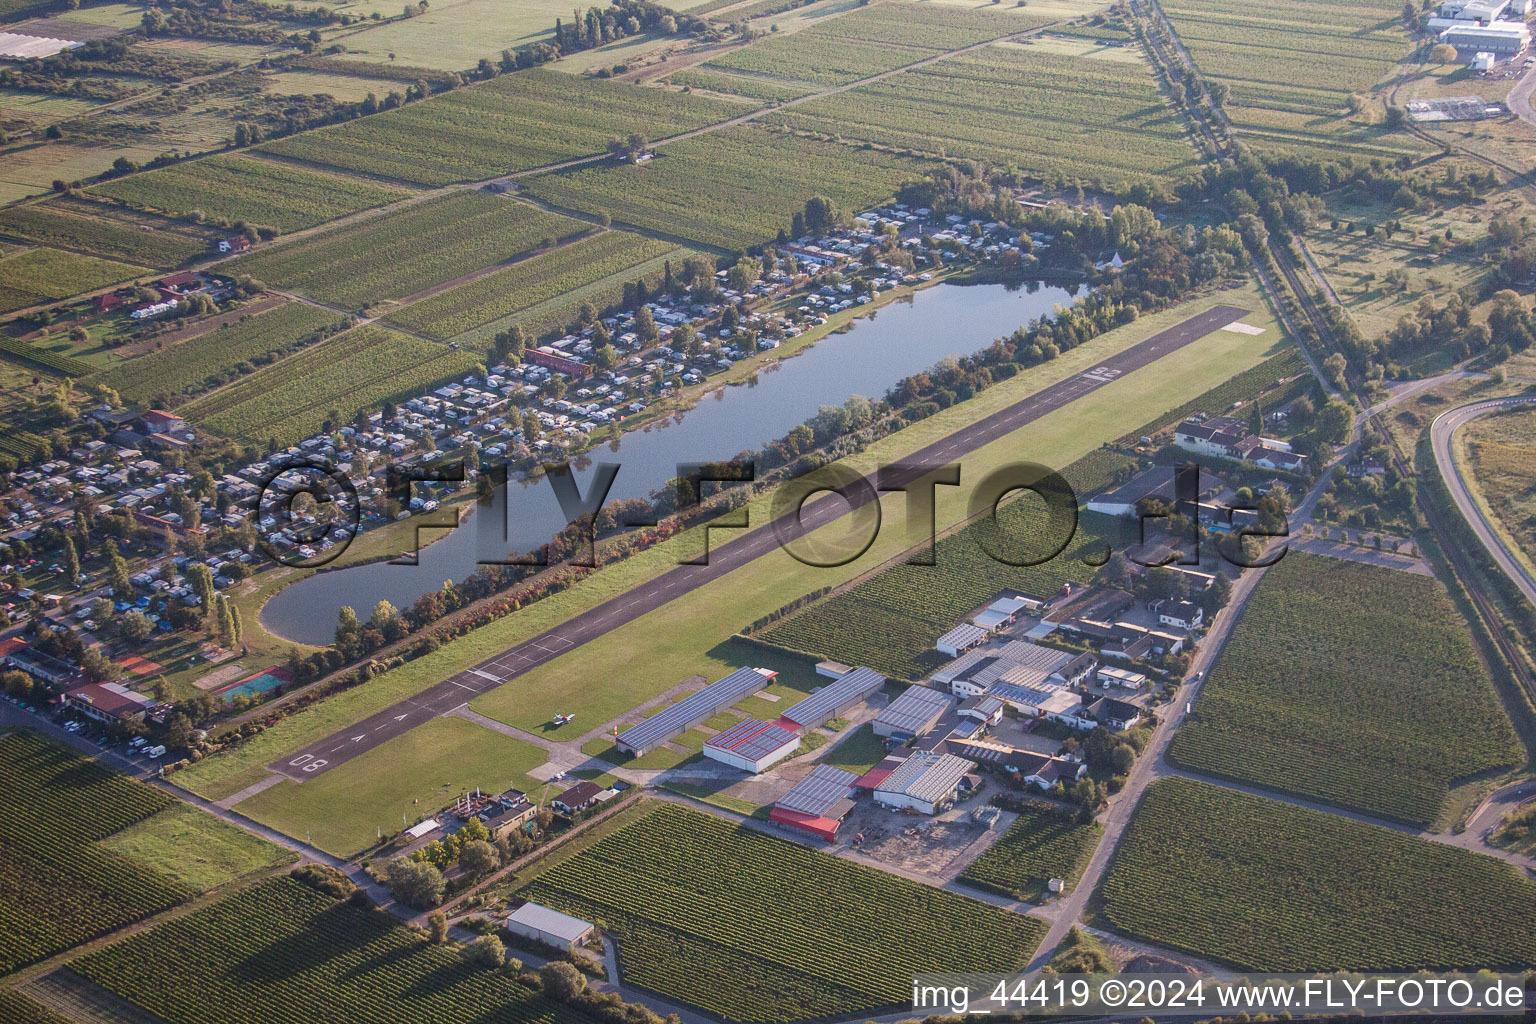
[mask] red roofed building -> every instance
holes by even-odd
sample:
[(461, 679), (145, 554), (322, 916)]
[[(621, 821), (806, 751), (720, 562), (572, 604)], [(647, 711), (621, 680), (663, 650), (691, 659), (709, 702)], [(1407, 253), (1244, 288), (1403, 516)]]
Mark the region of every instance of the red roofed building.
[(704, 743), (703, 754), (709, 758), (754, 773), (763, 771), (799, 750), (800, 740), (797, 732), (782, 728), (778, 724), (751, 719), (743, 719), (732, 727), (710, 738)]
[(186, 423), (184, 419), (176, 415), (157, 409), (152, 409), (142, 414), (141, 420), (146, 430), (150, 433), (164, 433), (186, 429)]
[(576, 380), (582, 380), (591, 375), (592, 368), (588, 365), (547, 347), (525, 350), (523, 357), (525, 362), (543, 367), (571, 377)]
[(197, 275), (191, 271), (183, 271), (162, 278), (158, 283), (162, 288), (182, 289), (189, 285), (196, 286), (198, 282)]
[(107, 312), (122, 305), (124, 301), (122, 297), (114, 293), (106, 293), (95, 297), (93, 301), (94, 307), (97, 312)]
[(887, 757), (854, 782), (855, 787), (859, 789), (874, 790), (889, 777), (892, 772), (902, 763), (903, 758), (893, 757)]
[(67, 692), (63, 697), (64, 706), (73, 708), (88, 716), (104, 722), (141, 718), (154, 703), (152, 698), (131, 690), (119, 683), (93, 683)]
[(803, 779), (782, 796), (770, 811), (770, 821), (806, 833), (828, 842), (835, 842), (837, 830), (854, 806), (856, 776), (851, 772), (824, 764), (817, 766)]

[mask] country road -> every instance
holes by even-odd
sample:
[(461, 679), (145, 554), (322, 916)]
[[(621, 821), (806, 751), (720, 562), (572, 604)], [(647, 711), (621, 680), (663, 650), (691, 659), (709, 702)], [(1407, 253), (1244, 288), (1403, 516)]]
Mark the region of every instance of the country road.
[(1536, 404), (1536, 396), (1527, 395), (1476, 402), (1442, 413), (1431, 425), (1431, 440), (1436, 466), (1461, 515), (1502, 570), (1514, 582), (1526, 599), (1536, 606), (1536, 579), (1473, 497), (1455, 457), (1454, 440), (1457, 431), (1472, 420), (1497, 411)]

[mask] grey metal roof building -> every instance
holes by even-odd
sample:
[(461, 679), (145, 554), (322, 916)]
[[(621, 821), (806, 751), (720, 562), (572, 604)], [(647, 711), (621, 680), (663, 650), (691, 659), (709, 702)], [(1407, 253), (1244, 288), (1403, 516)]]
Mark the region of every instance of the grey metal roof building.
[(946, 753), (920, 752), (911, 755), (876, 788), (875, 796), (879, 802), (893, 806), (910, 807), (930, 813), (952, 798), (965, 775), (977, 766), (975, 762)]
[(616, 744), (622, 751), (638, 756), (677, 736), (707, 719), (719, 710), (763, 688), (778, 675), (769, 669), (742, 667), (692, 695), (668, 707), (655, 715), (632, 726), (617, 737)]
[(885, 676), (869, 668), (861, 666), (850, 671), (836, 681), (797, 703), (782, 713), (781, 718), (789, 720), (802, 729), (813, 728), (838, 715), (882, 687), (887, 681)]
[(923, 686), (913, 685), (898, 697), (875, 719), (874, 730), (877, 735), (907, 737), (915, 736), (929, 728), (941, 717), (954, 700), (950, 695)]
[(859, 776), (854, 773), (825, 764), (818, 764), (809, 774), (786, 793), (776, 802), (775, 806), (793, 812), (820, 817), (841, 817), (834, 812), (846, 801), (851, 804), (855, 793), (854, 784)]

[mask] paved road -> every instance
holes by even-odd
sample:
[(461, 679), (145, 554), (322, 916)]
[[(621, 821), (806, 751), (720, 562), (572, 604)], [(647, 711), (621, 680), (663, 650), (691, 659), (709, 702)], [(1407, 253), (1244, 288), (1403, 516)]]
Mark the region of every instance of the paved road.
[(1515, 583), (1527, 600), (1536, 606), (1536, 579), (1486, 516), (1470, 493), (1454, 455), (1453, 446), (1455, 432), (1471, 420), (1500, 410), (1536, 404), (1536, 396), (1518, 396), (1472, 403), (1441, 414), (1431, 425), (1431, 439), (1436, 465), (1461, 515), (1499, 566)]
[(1518, 117), (1536, 128), (1536, 109), (1533, 109), (1532, 98), (1536, 88), (1536, 66), (1534, 66), (1522, 78), (1507, 96), (1507, 106)]
[[(314, 777), (425, 722), (467, 704), (470, 700), (536, 667), (628, 623), (776, 549), (782, 536), (792, 540), (832, 523), (867, 501), (875, 482), (871, 479), (871, 491), (852, 503), (830, 494), (805, 505), (797, 522), (779, 521), (760, 526), (711, 551), (708, 565), (682, 565), (341, 731), (268, 765), (271, 771), (299, 781)], [(1107, 359), (1103, 364), (1054, 384), (913, 454), (907, 461), (915, 467), (934, 467), (955, 461), (1104, 386), (1249, 314), (1249, 310), (1219, 304)], [(904, 475), (908, 483), (924, 474), (915, 468)]]

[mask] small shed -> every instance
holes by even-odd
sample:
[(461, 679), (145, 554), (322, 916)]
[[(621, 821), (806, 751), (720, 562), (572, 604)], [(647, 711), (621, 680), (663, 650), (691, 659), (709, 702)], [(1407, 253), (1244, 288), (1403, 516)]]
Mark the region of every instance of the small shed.
[(505, 925), (508, 932), (563, 950), (572, 951), (594, 931), (594, 924), (529, 901), (508, 915)]

